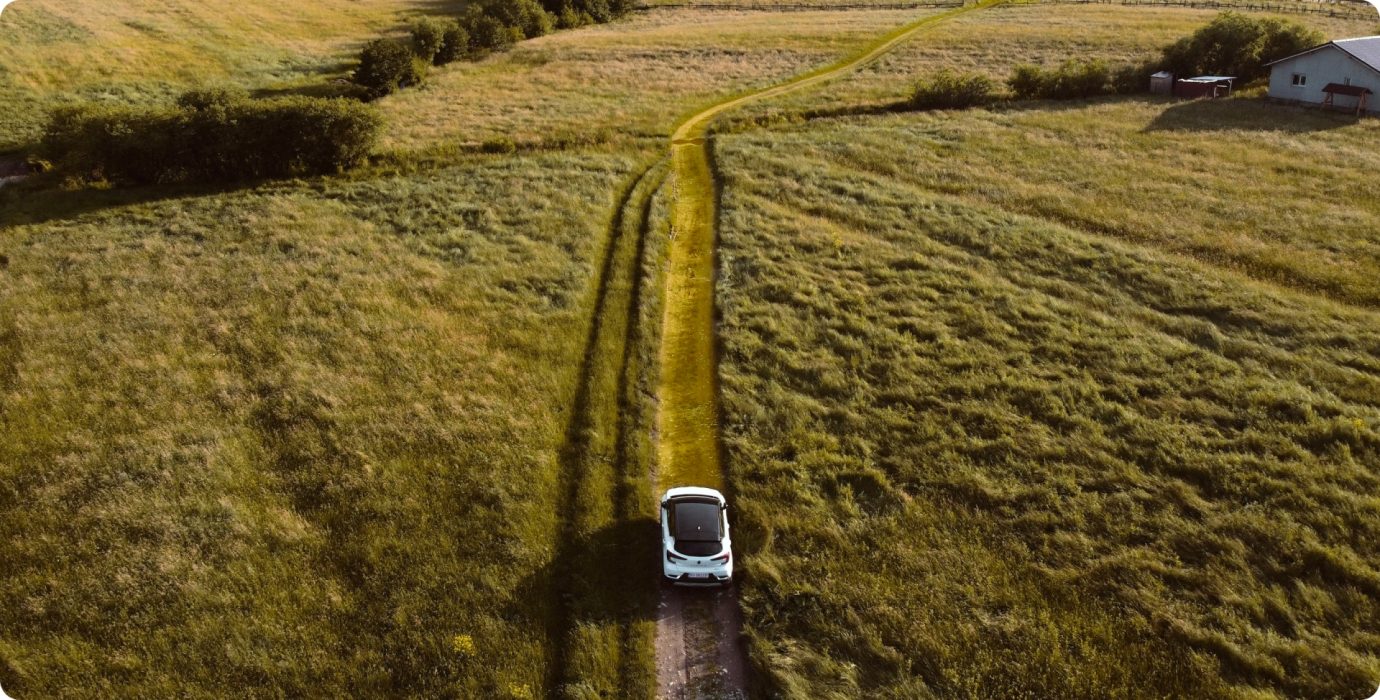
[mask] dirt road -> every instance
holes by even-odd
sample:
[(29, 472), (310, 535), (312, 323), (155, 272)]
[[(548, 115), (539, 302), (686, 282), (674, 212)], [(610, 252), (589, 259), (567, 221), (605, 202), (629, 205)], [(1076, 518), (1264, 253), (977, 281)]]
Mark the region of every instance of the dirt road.
[[(717, 358), (714, 294), (718, 186), (713, 171), (711, 125), (714, 118), (734, 108), (823, 83), (869, 64), (918, 32), (959, 15), (998, 4), (1001, 0), (986, 0), (978, 4), (931, 15), (894, 30), (851, 57), (770, 88), (724, 100), (687, 118), (671, 134), (672, 185), (675, 189), (660, 362), (658, 433), (658, 492), (675, 486), (693, 485), (724, 489), (726, 480), (720, 457)], [(657, 625), (658, 694), (665, 698), (739, 697), (747, 695), (747, 664), (741, 640), (741, 619), (735, 589), (717, 592), (665, 589), (661, 596)]]

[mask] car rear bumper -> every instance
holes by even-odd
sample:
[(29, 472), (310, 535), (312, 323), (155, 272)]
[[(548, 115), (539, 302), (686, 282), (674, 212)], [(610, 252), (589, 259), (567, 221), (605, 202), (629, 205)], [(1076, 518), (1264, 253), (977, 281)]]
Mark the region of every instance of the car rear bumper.
[(667, 581), (678, 585), (697, 586), (711, 586), (726, 585), (732, 582), (733, 574), (733, 566), (731, 562), (725, 565), (716, 566), (688, 565), (667, 562), (663, 564), (663, 575)]
[(710, 574), (703, 576), (688, 573), (678, 574), (666, 573), (665, 577), (668, 582), (675, 585), (705, 587), (726, 586), (732, 583), (732, 574), (723, 575), (717, 574)]

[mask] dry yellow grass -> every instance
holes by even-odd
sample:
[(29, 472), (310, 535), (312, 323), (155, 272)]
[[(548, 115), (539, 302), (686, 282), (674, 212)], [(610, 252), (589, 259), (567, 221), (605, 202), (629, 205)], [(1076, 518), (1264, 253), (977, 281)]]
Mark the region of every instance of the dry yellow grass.
[(649, 135), (666, 134), (690, 110), (748, 89), (770, 85), (838, 58), (927, 11), (752, 13), (724, 11), (670, 10), (641, 14), (622, 22), (552, 35), (522, 43), (513, 50), (475, 64), (460, 64), (434, 73), (428, 85), (381, 101), (393, 127), (384, 146), (404, 151), (441, 142), (483, 140), (502, 136), (527, 141), (559, 133), (582, 133), (602, 130)]
[[(1158, 55), (1161, 48), (1210, 21), (1219, 11), (1181, 8), (1155, 8), (1118, 6), (1005, 4), (988, 12), (961, 17), (921, 42), (908, 42), (852, 77), (815, 94), (793, 96), (772, 102), (771, 109), (814, 110), (888, 104), (908, 96), (918, 77), (941, 68), (982, 73), (1003, 82), (1018, 63), (1054, 65), (1072, 58), (1099, 58), (1114, 64), (1133, 62)], [(1287, 15), (1289, 19), (1318, 29), (1331, 38), (1375, 34), (1375, 22), (1345, 20), (1313, 15)]]
[(724, 477), (718, 456), (718, 425), (719, 421), (714, 291), (717, 209), (715, 200), (717, 191), (706, 138), (715, 117), (753, 102), (803, 90), (849, 73), (878, 59), (913, 36), (943, 21), (992, 6), (992, 2), (932, 14), (896, 28), (840, 61), (772, 87), (725, 100), (696, 113), (678, 125), (671, 136), (675, 195), (672, 214), (672, 236), (668, 263), (661, 354), (661, 380), (659, 386), (658, 472), (662, 488), (689, 485), (722, 488)]

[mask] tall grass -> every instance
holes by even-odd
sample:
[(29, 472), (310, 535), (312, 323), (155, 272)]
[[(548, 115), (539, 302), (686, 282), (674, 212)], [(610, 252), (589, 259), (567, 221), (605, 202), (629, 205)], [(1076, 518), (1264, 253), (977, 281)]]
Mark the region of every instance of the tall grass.
[(556, 649), (548, 640), (560, 462), (592, 295), (590, 285), (616, 187), (634, 165), (632, 155), (593, 152), (464, 159), (452, 166), (396, 176), (364, 173), (355, 179), (288, 182), (229, 194), (191, 190), (3, 194), (6, 226), (0, 249), (0, 451), (0, 668), (7, 690), (18, 697), (218, 697), (230, 686), (249, 693), (413, 697), (519, 697), (546, 693), (546, 669)]
[(329, 90), (328, 77), (345, 77), (362, 41), (398, 25), (403, 15), (439, 7), (422, 0), (326, 0), (304, 4), (247, 0), (228, 8), (203, 2), (139, 0), (114, 3), (69, 3), (56, 0), (25, 0), (7, 8), (0, 22), (0, 153), (36, 142), (50, 108), (90, 101), (113, 105), (169, 104), (186, 89), (209, 84), (234, 84), (249, 89), (276, 92)]
[[(1365, 697), (1380, 675), (1373, 630), (1380, 619), (1380, 506), (1374, 498), (1380, 449), (1380, 312), (1351, 272), (1380, 269), (1369, 253), (1377, 201), (1346, 195), (1364, 182), (1372, 124), (1293, 132), (1249, 130), (1243, 123), (1317, 124), (1309, 113), (1225, 103), (1205, 121), (1235, 123), (1240, 132), (1141, 131), (1147, 122), (1175, 118), (1170, 104), (1121, 102), (1056, 110), (836, 120), (720, 139), (718, 156), (725, 183), (720, 277), (726, 438), (739, 511), (746, 614), (753, 658), (772, 694), (795, 697)], [(1230, 250), (1246, 230), (1270, 230), (1253, 249), (1270, 257), (1309, 258), (1295, 248), (1345, 251), (1346, 265), (1298, 264), (1352, 293), (1330, 295), (1206, 255), (1175, 253), (1185, 238)], [(1335, 205), (1312, 188), (1267, 186), (1306, 152), (1339, 191)], [(1077, 219), (1018, 204), (1026, 187), (1042, 188)], [(1193, 168), (1163, 163), (1166, 153), (1191, 154)], [(1153, 238), (1121, 235), (1128, 226), (1155, 230)], [(1174, 203), (1191, 191), (1201, 198), (1196, 209)], [(1266, 207), (1293, 226), (1273, 229)], [(1342, 210), (1357, 228), (1336, 228)]]

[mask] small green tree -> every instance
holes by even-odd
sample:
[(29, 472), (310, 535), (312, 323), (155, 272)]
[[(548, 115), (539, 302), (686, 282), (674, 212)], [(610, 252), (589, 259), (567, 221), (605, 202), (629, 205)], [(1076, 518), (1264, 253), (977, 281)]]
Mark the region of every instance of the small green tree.
[(377, 99), (404, 87), (420, 84), (424, 78), (424, 66), (419, 65), (409, 47), (398, 41), (387, 39), (377, 39), (366, 44), (360, 56), (360, 62), (353, 76), (353, 81), (364, 88), (367, 100)]
[(496, 19), (506, 27), (518, 28), (522, 38), (534, 38), (550, 33), (554, 25), (554, 17), (534, 0), (489, 0), (481, 6), (483, 15)]
[(513, 42), (513, 36), (509, 28), (496, 18), (483, 14), (472, 15), (468, 29), (472, 48), (481, 51), (499, 51), (510, 47)]
[(1230, 75), (1247, 81), (1267, 75), (1266, 63), (1297, 53), (1323, 41), (1321, 33), (1291, 21), (1273, 18), (1258, 19), (1234, 12), (1223, 12), (1207, 25), (1165, 48), (1163, 52), (1163, 67), (1179, 76), (1207, 74)]
[(411, 28), (412, 49), (416, 56), (426, 62), (441, 65), (436, 59), (444, 47), (444, 37), (447, 30), (447, 25), (440, 21), (432, 19), (421, 19), (414, 23)]
[(436, 65), (444, 65), (461, 59), (470, 52), (471, 37), (465, 27), (458, 20), (448, 24), (445, 29), (440, 50), (437, 54), (434, 61)]

